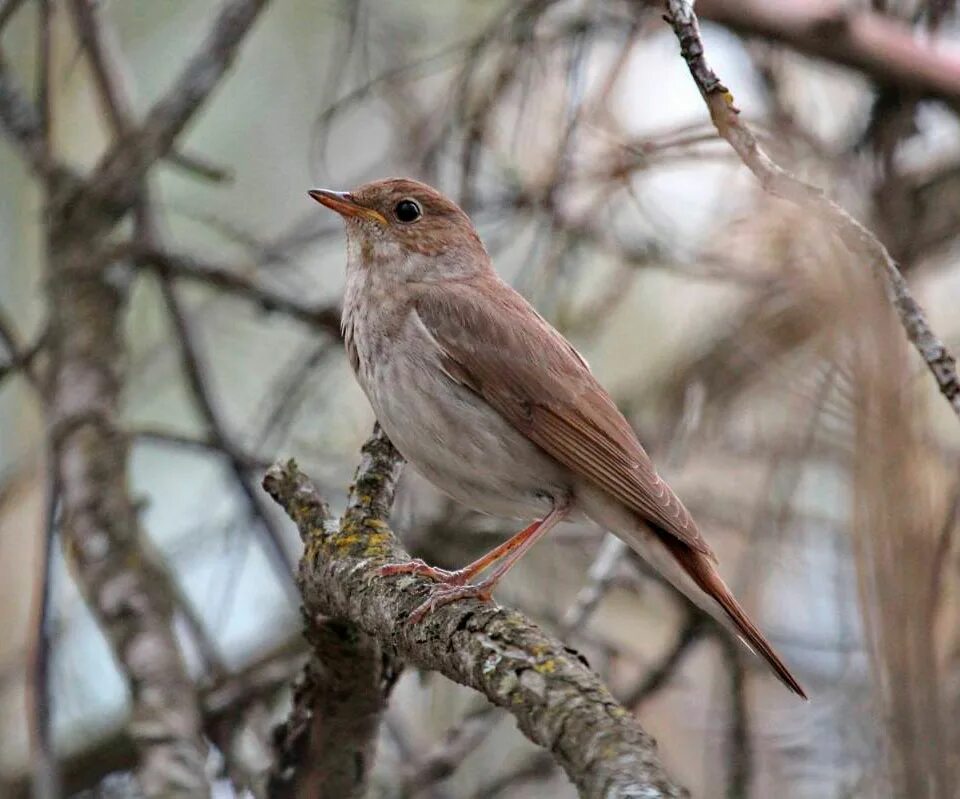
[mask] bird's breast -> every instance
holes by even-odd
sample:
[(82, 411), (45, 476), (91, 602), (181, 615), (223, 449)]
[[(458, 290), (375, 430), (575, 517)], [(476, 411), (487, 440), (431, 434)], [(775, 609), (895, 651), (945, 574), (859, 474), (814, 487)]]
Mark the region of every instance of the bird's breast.
[(411, 310), (393, 332), (357, 321), (344, 327), (350, 330), (348, 349), (355, 348), (357, 365), (354, 369), (381, 425), (404, 457), (439, 489), (472, 509), (502, 517), (531, 519), (546, 514), (555, 499), (570, 493), (570, 479), (567, 471), (515, 429), (481, 397), (450, 379), (441, 367), (438, 347)]

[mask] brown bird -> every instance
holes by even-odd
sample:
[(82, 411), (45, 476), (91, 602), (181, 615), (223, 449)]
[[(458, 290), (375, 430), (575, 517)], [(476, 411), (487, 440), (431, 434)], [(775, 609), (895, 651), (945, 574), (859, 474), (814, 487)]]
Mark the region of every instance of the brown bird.
[[(437, 606), (466, 597), (490, 598), (493, 587), (529, 548), (560, 521), (586, 517), (616, 534), (691, 600), (737, 633), (795, 693), (805, 697), (803, 689), (730, 592), (715, 568), (716, 558), (686, 508), (658, 474), (634, 432), (578, 352), (526, 300), (499, 277), (470, 219), (455, 203), (427, 185), (408, 179), (389, 179), (366, 184), (349, 193), (314, 189), (309, 196), (344, 217), (349, 252), (342, 329), (351, 365), (384, 430), (404, 457), (439, 489), (470, 508), (493, 515), (532, 521), (524, 530), (465, 568), (451, 572), (416, 561), (383, 567), (381, 575), (416, 573), (434, 578), (438, 586), (410, 618), (416, 623)], [(489, 576), (476, 583), (472, 579), (491, 568)]]

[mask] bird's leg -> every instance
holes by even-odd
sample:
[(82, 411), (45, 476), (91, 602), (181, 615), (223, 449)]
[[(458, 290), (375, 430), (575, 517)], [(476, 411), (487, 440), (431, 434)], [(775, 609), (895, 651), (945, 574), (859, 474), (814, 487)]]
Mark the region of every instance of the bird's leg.
[(504, 542), (463, 568), (453, 571), (427, 565), (421, 558), (401, 563), (388, 564), (379, 568), (377, 572), (379, 576), (391, 576), (403, 574), (412, 574), (429, 577), (447, 585), (458, 586), (466, 584), (469, 580), (518, 548), (528, 538), (536, 532), (543, 520), (537, 520)]
[[(532, 524), (499, 547), (466, 568), (471, 569), (478, 563), (485, 562), (481, 568), (474, 571), (475, 574), (497, 560), (501, 561), (495, 570), (484, 580), (476, 584), (454, 583), (439, 585), (432, 589), (428, 598), (412, 612), (409, 618), (409, 623), (417, 623), (430, 613), (440, 607), (460, 599), (468, 598), (491, 599), (494, 587), (531, 547), (550, 530), (566, 517), (569, 510), (569, 501), (555, 504), (549, 514), (541, 520)], [(500, 550), (495, 558), (489, 557)]]

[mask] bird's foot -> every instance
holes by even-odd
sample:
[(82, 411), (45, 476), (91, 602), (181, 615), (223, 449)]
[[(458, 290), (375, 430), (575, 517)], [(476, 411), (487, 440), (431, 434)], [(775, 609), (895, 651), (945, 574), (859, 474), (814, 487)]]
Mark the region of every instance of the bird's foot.
[(411, 613), (407, 622), (414, 625), (439, 608), (462, 599), (473, 598), (488, 601), (492, 599), (493, 582), (487, 580), (474, 584), (452, 585), (448, 584), (431, 587), (428, 598)]
[(384, 577), (402, 575), (413, 575), (431, 578), (446, 586), (463, 586), (469, 577), (464, 570), (451, 571), (431, 566), (420, 559), (414, 559), (406, 562), (387, 564), (378, 568), (376, 572), (378, 576)]

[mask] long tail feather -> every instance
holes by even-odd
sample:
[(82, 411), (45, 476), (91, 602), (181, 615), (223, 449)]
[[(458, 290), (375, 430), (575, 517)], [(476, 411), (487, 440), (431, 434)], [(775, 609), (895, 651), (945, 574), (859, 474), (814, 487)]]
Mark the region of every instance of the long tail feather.
[(776, 652), (737, 601), (717, 572), (710, 560), (704, 555), (687, 546), (673, 536), (665, 533), (659, 535), (661, 541), (671, 553), (681, 567), (703, 592), (713, 599), (723, 610), (743, 641), (748, 647), (765, 660), (781, 681), (790, 689), (804, 699), (808, 698), (804, 690)]

